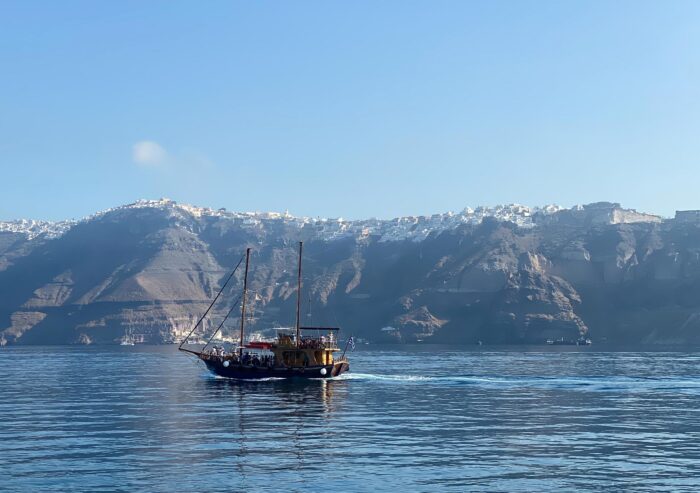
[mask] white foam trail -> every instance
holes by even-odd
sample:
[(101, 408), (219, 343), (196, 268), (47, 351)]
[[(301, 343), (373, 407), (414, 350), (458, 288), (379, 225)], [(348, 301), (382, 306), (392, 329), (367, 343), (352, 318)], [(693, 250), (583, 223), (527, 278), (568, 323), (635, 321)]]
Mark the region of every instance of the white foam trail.
[(589, 391), (602, 391), (615, 390), (624, 391), (675, 390), (697, 390), (700, 385), (700, 381), (669, 378), (650, 379), (641, 377), (637, 378), (624, 376), (611, 378), (566, 376), (537, 377), (515, 376), (498, 377), (467, 375), (443, 376), (389, 375), (383, 375), (363, 373), (346, 373), (330, 380), (348, 380), (393, 383), (402, 383), (463, 384), (469, 384), (482, 387), (517, 388), (567, 389), (572, 390), (578, 388)]
[(426, 381), (435, 380), (435, 377), (431, 377), (407, 375), (380, 375), (360, 373), (345, 373), (338, 377), (334, 377), (333, 380), (370, 380), (393, 381)]
[(409, 382), (448, 382), (485, 383), (506, 383), (506, 379), (488, 377), (470, 376), (429, 376), (407, 375), (382, 375), (362, 373), (346, 373), (338, 377), (333, 378), (333, 380), (357, 380)]

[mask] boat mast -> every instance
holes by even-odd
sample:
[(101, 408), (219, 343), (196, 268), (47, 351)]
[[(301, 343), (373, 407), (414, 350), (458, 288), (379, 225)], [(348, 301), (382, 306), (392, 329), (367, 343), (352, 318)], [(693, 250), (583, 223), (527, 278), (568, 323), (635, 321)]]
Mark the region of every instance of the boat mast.
[(298, 274), (298, 282), (297, 299), (296, 322), (296, 346), (298, 350), (300, 343), (300, 318), (301, 300), (302, 278), (302, 255), (303, 243), (301, 240), (299, 243)]
[(239, 353), (241, 356), (243, 351), (244, 337), (245, 313), (246, 308), (247, 290), (247, 282), (248, 278), (249, 262), (250, 252), (251, 248), (246, 248), (246, 259), (244, 279), (244, 284), (242, 298), (241, 320), (240, 325), (240, 336)]
[(188, 334), (181, 342), (178, 348), (179, 350), (188, 351), (181, 348), (187, 342), (189, 338), (199, 325), (202, 324), (205, 318), (216, 302), (236, 272), (243, 260), (243, 255), (236, 266), (228, 277), (223, 285), (205, 312)]

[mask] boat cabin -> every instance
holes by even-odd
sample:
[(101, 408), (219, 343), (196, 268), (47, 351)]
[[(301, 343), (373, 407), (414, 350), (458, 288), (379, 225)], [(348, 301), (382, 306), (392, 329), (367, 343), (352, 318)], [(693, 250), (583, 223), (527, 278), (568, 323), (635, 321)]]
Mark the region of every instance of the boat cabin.
[(278, 335), (277, 340), (272, 343), (250, 343), (254, 345), (270, 344), (269, 350), (273, 352), (276, 362), (282, 366), (289, 367), (304, 367), (334, 364), (333, 353), (340, 350), (337, 346), (337, 332), (340, 328), (322, 327), (300, 327), (299, 332), (300, 336), (297, 344), (295, 329), (282, 329)]

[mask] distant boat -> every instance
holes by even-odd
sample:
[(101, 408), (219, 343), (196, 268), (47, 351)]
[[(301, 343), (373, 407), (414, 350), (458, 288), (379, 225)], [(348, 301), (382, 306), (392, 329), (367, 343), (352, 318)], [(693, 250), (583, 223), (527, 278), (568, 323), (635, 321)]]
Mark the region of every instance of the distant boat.
[(134, 346), (135, 342), (132, 331), (131, 329), (128, 329), (124, 336), (122, 338), (120, 342), (121, 347), (122, 346)]
[(248, 289), (248, 275), (251, 249), (247, 248), (245, 256), (245, 269), (243, 290), (241, 297), (240, 343), (237, 350), (226, 351), (223, 346), (207, 348), (237, 303), (232, 308), (201, 350), (193, 350), (183, 347), (191, 335), (207, 315), (240, 265), (239, 263), (224, 284), (206, 311), (180, 345), (178, 350), (196, 355), (211, 372), (219, 376), (238, 379), (291, 378), (327, 378), (337, 376), (349, 370), (349, 361), (344, 357), (348, 346), (353, 343), (352, 338), (348, 340), (341, 356), (337, 359), (333, 353), (341, 351), (337, 346), (337, 334), (340, 329), (336, 327), (300, 327), (300, 318), (302, 278), (302, 253), (303, 243), (299, 242), (299, 252), (296, 326), (292, 329), (279, 329), (275, 340), (263, 341), (256, 338), (245, 344), (245, 320)]
[(587, 338), (581, 337), (576, 340), (570, 339), (566, 339), (562, 337), (558, 339), (547, 339), (546, 342), (547, 345), (569, 345), (584, 346), (588, 346), (592, 344), (592, 340)]

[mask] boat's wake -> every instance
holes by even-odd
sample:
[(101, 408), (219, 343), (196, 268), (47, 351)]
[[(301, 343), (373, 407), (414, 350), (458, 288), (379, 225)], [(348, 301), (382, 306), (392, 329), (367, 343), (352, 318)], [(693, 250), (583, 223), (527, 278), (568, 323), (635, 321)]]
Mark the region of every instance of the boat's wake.
[[(389, 385), (419, 385), (467, 387), (486, 390), (515, 390), (519, 389), (564, 390), (598, 392), (671, 392), (700, 393), (700, 377), (639, 377), (617, 376), (518, 376), (462, 375), (432, 375), (428, 376), (412, 375), (393, 375), (349, 372), (333, 378), (309, 378), (308, 381), (362, 382)], [(295, 380), (290, 378), (272, 377), (256, 379), (239, 379), (223, 377), (208, 373), (205, 378), (220, 381), (249, 382), (282, 382)]]
[(700, 392), (700, 377), (656, 377), (652, 378), (642, 377), (615, 376), (517, 376), (459, 375), (429, 376), (407, 375), (386, 375), (362, 373), (347, 373), (332, 379), (338, 381), (360, 381), (393, 384), (470, 386), (487, 389), (498, 389), (537, 388), (547, 390), (565, 389), (591, 391), (670, 391)]
[(333, 378), (331, 380), (367, 380), (390, 381), (403, 381), (407, 382), (428, 381), (433, 381), (436, 377), (405, 375), (380, 375), (361, 373), (353, 373), (349, 372)]

